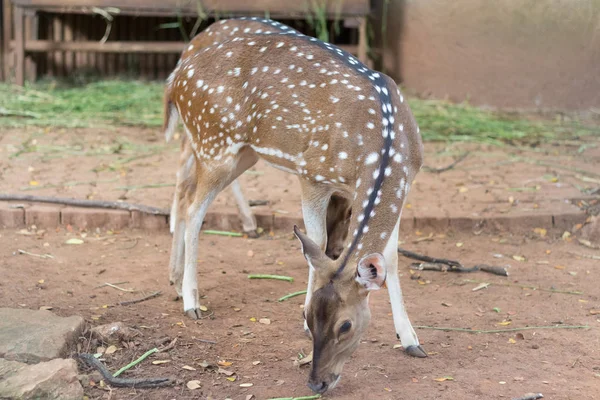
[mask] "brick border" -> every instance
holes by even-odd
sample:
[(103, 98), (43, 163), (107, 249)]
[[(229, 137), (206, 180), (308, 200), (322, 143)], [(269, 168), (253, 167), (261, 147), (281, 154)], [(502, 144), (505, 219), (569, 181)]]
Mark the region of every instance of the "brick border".
[[(12, 202), (0, 202), (0, 228), (23, 228), (35, 225), (39, 228), (49, 229), (69, 225), (76, 229), (93, 229), (98, 228), (119, 230), (130, 228), (153, 232), (169, 231), (169, 217), (165, 215), (158, 215), (135, 211), (71, 207), (49, 204), (27, 204)], [(421, 216), (417, 217), (405, 216), (401, 224), (402, 231), (407, 233), (416, 230), (442, 232), (448, 231), (461, 232), (475, 232), (479, 231), (494, 233), (502, 232), (519, 233), (531, 232), (533, 228), (543, 228), (561, 233), (585, 222), (587, 215), (582, 211), (573, 211), (556, 214), (539, 213), (522, 216), (495, 215), (484, 217), (468, 217)], [(303, 226), (302, 218), (264, 212), (255, 214), (259, 226), (266, 230), (291, 231), (294, 225)], [(203, 228), (210, 229), (241, 231), (242, 227), (237, 212), (209, 212), (205, 218)]]

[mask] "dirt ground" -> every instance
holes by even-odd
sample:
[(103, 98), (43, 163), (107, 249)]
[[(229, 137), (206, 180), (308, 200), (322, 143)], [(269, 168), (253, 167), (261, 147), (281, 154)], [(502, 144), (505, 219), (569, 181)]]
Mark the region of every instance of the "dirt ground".
[[(200, 248), (199, 283), (207, 317), (197, 322), (186, 319), (169, 283), (167, 271), (170, 234), (145, 234), (137, 231), (73, 233), (61, 228), (53, 231), (0, 230), (0, 305), (7, 307), (28, 308), (51, 307), (57, 315), (82, 315), (91, 326), (120, 321), (141, 331), (143, 335), (121, 345), (115, 353), (101, 357), (113, 372), (152, 348), (177, 337), (176, 346), (168, 352), (155, 354), (138, 366), (124, 373), (124, 377), (169, 376), (179, 381), (169, 388), (139, 390), (98, 388), (85, 385), (89, 399), (247, 399), (249, 394), (259, 399), (308, 395), (306, 367), (295, 367), (292, 360), (301, 352), (309, 353), (311, 345), (302, 328), (301, 308), (304, 296), (277, 303), (278, 297), (306, 288), (307, 268), (296, 240), (286, 231), (257, 239), (230, 238), (202, 235)], [(434, 232), (432, 239), (417, 241), (430, 233), (402, 235), (402, 247), (421, 253), (459, 259), (468, 266), (478, 263), (510, 265), (508, 278), (482, 273), (460, 274), (420, 271), (420, 278), (412, 280), (407, 258), (400, 257), (400, 272), (406, 306), (414, 326), (452, 327), (490, 330), (552, 325), (555, 329), (534, 329), (517, 332), (476, 334), (416, 329), (429, 358), (413, 360), (397, 348), (386, 290), (372, 294), (372, 323), (360, 347), (346, 366), (340, 384), (324, 398), (339, 399), (508, 399), (539, 391), (548, 399), (597, 399), (600, 388), (600, 301), (598, 261), (573, 255), (599, 252), (582, 246), (573, 238), (526, 236), (451, 235), (447, 232)], [(248, 280), (247, 273), (267, 273), (293, 276), (294, 283), (270, 280)], [(155, 290), (163, 292), (159, 297), (130, 306), (114, 306), (121, 301), (139, 298)], [(226, 375), (200, 366), (204, 362), (213, 365), (223, 361), (235, 380), (228, 380)], [(94, 352), (100, 344), (90, 343), (87, 336), (81, 338), (82, 350)], [(98, 285), (121, 282), (118, 286), (137, 290), (134, 294)], [(19, 249), (36, 254), (50, 254), (54, 258), (42, 258), (17, 253)], [(186, 382), (199, 379), (202, 388), (189, 391)], [(493, 283), (488, 288), (473, 291), (479, 284), (467, 279)], [(83, 244), (65, 244), (67, 238), (82, 238)], [(557, 329), (566, 326), (590, 326), (586, 329)], [(270, 326), (253, 321), (268, 317)], [(544, 290), (524, 289), (518, 285), (533, 286)], [(157, 360), (171, 360), (161, 365), (151, 364)], [(252, 388), (239, 387), (244, 383), (253, 383)], [(435, 381), (448, 376), (454, 380)], [(215, 345), (197, 339), (211, 340)]]
[[(485, 217), (499, 215), (520, 217), (546, 213), (551, 215), (579, 210), (569, 200), (586, 198), (600, 186), (600, 172), (594, 166), (600, 165), (600, 137), (590, 136), (571, 140), (564, 140), (529, 146), (509, 146), (501, 147), (464, 143), (445, 144), (425, 143), (425, 167), (419, 174), (410, 191), (403, 217), (408, 219), (425, 216), (434, 218)], [(30, 128), (26, 129), (3, 129), (0, 133), (0, 187), (7, 192), (35, 195), (83, 198), (102, 200), (121, 200), (168, 209), (171, 203), (179, 152), (178, 140), (166, 145), (160, 129), (121, 128), (55, 129)], [(256, 213), (277, 214), (301, 218), (299, 187), (296, 178), (260, 162), (240, 178), (247, 198), (251, 200), (268, 200), (268, 205), (253, 208)], [(230, 212), (235, 209), (235, 202), (228, 189), (215, 200), (209, 211)], [(445, 167), (467, 151), (469, 156), (453, 168), (441, 174), (429, 172), (429, 168)]]

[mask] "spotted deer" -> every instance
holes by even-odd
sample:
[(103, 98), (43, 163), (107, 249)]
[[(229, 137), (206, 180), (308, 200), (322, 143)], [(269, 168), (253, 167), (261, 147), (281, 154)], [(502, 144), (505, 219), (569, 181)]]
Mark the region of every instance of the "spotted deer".
[[(184, 271), (181, 290), (185, 314), (192, 318), (200, 317), (196, 268), (200, 228), (207, 209), (218, 193), (261, 158), (268, 164), (299, 177), (305, 233), (293, 227), (309, 267), (308, 287), (304, 312), (305, 321), (313, 340), (313, 358), (308, 385), (314, 392), (323, 393), (337, 384), (344, 365), (356, 349), (370, 322), (369, 294), (386, 284), (390, 298), (396, 334), (409, 356), (426, 357), (404, 307), (397, 271), (398, 263), (397, 247), (401, 212), (412, 182), (422, 165), (422, 143), (417, 124), (395, 82), (387, 76), (369, 69), (353, 56), (334, 46), (314, 38), (293, 32), (239, 35), (202, 49), (181, 61), (167, 82), (165, 127), (169, 128), (171, 117), (178, 115), (183, 121), (195, 161), (194, 185), (188, 192), (186, 213), (174, 235), (173, 255), (175, 268)], [(326, 255), (328, 205), (333, 194), (347, 200), (350, 207), (347, 237), (339, 257), (334, 260)]]
[[(281, 32), (300, 33), (283, 23), (273, 24), (274, 21), (266, 19), (241, 17), (243, 18), (222, 20), (211, 25), (194, 37), (182, 52), (178, 64), (200, 50), (212, 45), (216, 45), (229, 38), (241, 35)], [(184, 215), (187, 207), (185, 194), (191, 190), (183, 190), (184, 186), (189, 188), (193, 184), (195, 177), (195, 163), (193, 149), (184, 135), (181, 140), (181, 150), (175, 190), (170, 213), (170, 232), (174, 233), (177, 228), (177, 221)], [(346, 236), (349, 219), (350, 207), (348, 200), (333, 194), (328, 208), (327, 221), (327, 245), (326, 254), (330, 257), (336, 259), (341, 253)], [(237, 178), (229, 185), (237, 205), (244, 232), (250, 237), (258, 237), (256, 219), (247, 202)], [(168, 143), (173, 137), (177, 120), (177, 115), (171, 115), (169, 128), (165, 130), (165, 138)], [(171, 282), (181, 281), (182, 277), (174, 275), (173, 259), (171, 265)], [(165, 108), (168, 104), (168, 99), (165, 103)]]

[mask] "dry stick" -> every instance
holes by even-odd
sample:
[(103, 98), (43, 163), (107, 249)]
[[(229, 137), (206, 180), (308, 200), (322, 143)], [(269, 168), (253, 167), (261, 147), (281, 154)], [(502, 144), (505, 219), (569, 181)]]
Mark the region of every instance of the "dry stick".
[(25, 201), (58, 204), (80, 207), (96, 208), (121, 209), (131, 211), (139, 211), (151, 214), (160, 215), (167, 215), (171, 214), (168, 210), (142, 205), (123, 202), (76, 199), (52, 197), (48, 196), (37, 196), (14, 194), (0, 194), (0, 200), (9, 201)]
[(24, 250), (18, 249), (19, 254), (23, 254), (40, 258), (45, 259), (52, 259), (55, 257), (49, 254), (37, 254), (29, 252)]
[(516, 398), (511, 399), (513, 400), (536, 400), (544, 398), (544, 397), (542, 393), (528, 393), (522, 397)]
[(118, 290), (125, 292), (135, 292), (135, 290), (133, 289), (126, 289), (122, 288), (110, 283), (105, 283), (106, 286), (111, 287)]
[[(95, 287), (93, 288), (96, 289), (104, 287), (109, 285), (109, 283), (105, 283)], [(124, 281), (122, 282), (118, 282), (110, 284), (111, 285), (117, 285), (129, 283), (128, 281)]]
[(436, 173), (442, 173), (452, 169), (458, 164), (468, 157), (467, 156), (471, 153), (470, 152), (469, 150), (468, 152), (464, 153), (460, 156), (453, 162), (447, 166), (446, 167), (438, 168), (432, 168), (427, 166), (423, 166), (423, 170), (427, 172)]
[(174, 348), (176, 343), (177, 343), (178, 338), (176, 337), (167, 345), (158, 349), (158, 352), (165, 352)]
[(586, 325), (584, 326), (557, 325), (556, 325), (554, 326), (533, 326), (529, 327), (513, 328), (494, 330), (476, 330), (468, 328), (435, 327), (431, 326), (415, 326), (415, 328), (422, 329), (463, 332), (468, 333), (479, 334), (500, 333), (521, 331), (525, 330), (560, 329), (588, 329), (591, 327)]
[(508, 276), (508, 271), (503, 267), (491, 266), (484, 264), (480, 264), (476, 265), (471, 268), (464, 267), (460, 262), (447, 259), (435, 258), (419, 254), (400, 248), (397, 251), (406, 257), (425, 262), (423, 263), (415, 263), (411, 264), (411, 268), (417, 270), (425, 270), (445, 272), (467, 273), (481, 271), (503, 276)]
[(199, 342), (211, 344), (215, 344), (218, 342), (214, 341), (205, 339), (201, 339), (197, 338), (195, 340), (199, 341)]
[(242, 233), (236, 232), (225, 231), (211, 230), (203, 230), (202, 233), (205, 234), (234, 237), (242, 237), (243, 235)]
[(584, 258), (592, 259), (596, 260), (600, 260), (600, 256), (598, 255), (592, 255), (568, 251), (569, 255), (570, 254)]
[(98, 370), (106, 382), (113, 387), (123, 387), (146, 388), (153, 388), (167, 386), (172, 384), (171, 378), (153, 378), (131, 379), (117, 378), (111, 375), (107, 368), (91, 354), (87, 353), (81, 353), (77, 356), (88, 365)]
[(490, 285), (505, 286), (512, 287), (516, 287), (535, 290), (548, 292), (555, 293), (567, 294), (578, 295), (583, 295), (584, 293), (580, 291), (566, 291), (554, 289), (546, 289), (534, 286), (516, 284), (504, 282), (499, 283), (493, 282), (487, 282), (476, 280), (467, 279), (469, 280), (464, 280), (464, 282), (471, 283), (486, 283)]
[(128, 301), (119, 302), (118, 304), (122, 306), (124, 306), (139, 303), (156, 297), (160, 295), (161, 294), (160, 290), (149, 295), (139, 299), (136, 299)]

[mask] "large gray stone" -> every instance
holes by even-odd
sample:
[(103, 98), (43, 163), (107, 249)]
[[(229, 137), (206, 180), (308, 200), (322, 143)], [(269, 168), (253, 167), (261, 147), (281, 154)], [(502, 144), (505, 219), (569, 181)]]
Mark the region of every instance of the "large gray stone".
[(21, 399), (26, 400), (30, 399), (59, 400), (81, 400), (84, 394), (83, 389), (78, 379), (77, 363), (72, 359), (57, 359), (32, 365), (8, 360), (0, 359), (0, 399)]
[(84, 319), (78, 316), (59, 317), (47, 310), (36, 310), (0, 308), (0, 358), (28, 363), (36, 363), (66, 356), (69, 346), (74, 343), (84, 326)]

